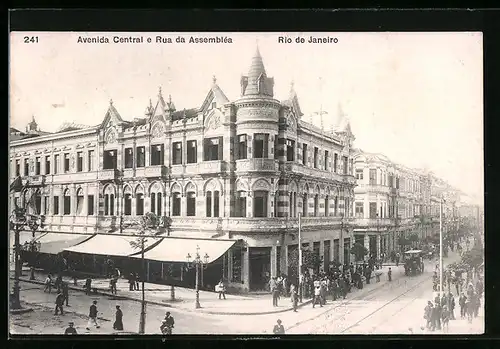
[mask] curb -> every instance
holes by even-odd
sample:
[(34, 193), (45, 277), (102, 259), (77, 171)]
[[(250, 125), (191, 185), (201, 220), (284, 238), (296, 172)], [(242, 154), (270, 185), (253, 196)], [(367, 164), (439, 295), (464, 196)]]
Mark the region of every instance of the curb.
[[(198, 310), (194, 310), (170, 304), (170, 303), (154, 301), (146, 300), (145, 303), (164, 307), (177, 309), (182, 310), (193, 313), (200, 313), (214, 315), (265, 315), (277, 313), (282, 313), (288, 311), (292, 311), (294, 307), (283, 308), (285, 309), (274, 310), (262, 312), (243, 313), (239, 312), (227, 312), (204, 310), (202, 308)], [(111, 293), (99, 290), (94, 294), (110, 297), (119, 297), (117, 298), (138, 302), (143, 302), (139, 299), (128, 296), (122, 295), (115, 295)], [(23, 282), (41, 285), (45, 284), (43, 281), (20, 278), (19, 280)], [(75, 291), (84, 292), (83, 288), (72, 286), (74, 285), (68, 285), (68, 289)], [(297, 305), (297, 308), (307, 305), (312, 303), (312, 299)]]
[[(46, 305), (41, 304), (32, 302), (29, 302), (23, 301), (25, 304), (33, 306), (37, 306), (45, 309), (51, 312), (53, 311), (53, 308)], [(65, 310), (64, 314), (73, 314), (79, 317), (86, 319), (88, 319), (88, 316), (82, 313), (74, 311), (71, 311)], [(112, 320), (105, 318), (101, 317), (97, 317), (97, 319), (103, 321), (107, 322), (111, 322)], [(65, 316), (63, 315), (56, 315), (59, 316)], [(33, 309), (30, 310), (33, 311)]]

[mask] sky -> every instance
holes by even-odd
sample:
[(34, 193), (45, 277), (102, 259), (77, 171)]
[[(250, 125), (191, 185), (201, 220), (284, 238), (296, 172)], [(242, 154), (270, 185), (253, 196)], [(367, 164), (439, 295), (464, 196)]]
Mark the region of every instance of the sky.
[[(104, 118), (110, 99), (125, 120), (143, 116), (150, 99), (155, 103), (160, 85), (165, 98), (170, 94), (178, 110), (200, 107), (211, 86), (213, 77), (231, 101), (240, 97), (240, 77), (247, 74), (252, 58), (258, 45), (268, 76), (275, 79), (274, 95), (277, 100), (288, 98), (292, 80), (305, 120), (310, 122), (313, 112), (324, 111), (323, 122), (326, 130), (337, 123), (340, 108), (348, 116), (355, 138), (355, 146), (365, 151), (384, 154), (394, 161), (409, 167), (429, 169), (452, 185), (481, 201), (483, 196), (483, 77), (482, 34), (477, 32), (435, 33), (111, 33), (10, 33), (10, 125), (23, 131), (33, 115), (43, 131), (55, 131), (65, 122), (92, 125), (98, 125)], [(188, 43), (190, 37), (228, 37), (233, 43)], [(144, 43), (112, 43), (115, 36), (123, 38), (131, 36), (144, 38)], [(336, 38), (337, 43), (307, 43), (310, 36)], [(78, 43), (79, 38), (107, 37), (111, 43)], [(155, 43), (157, 35), (171, 39), (174, 43)], [(24, 36), (38, 36), (38, 43), (24, 43)], [(291, 38), (293, 43), (279, 43), (279, 36)], [(175, 43), (178, 36), (185, 38), (186, 43)], [(314, 116), (312, 122), (320, 126), (319, 116)], [(297, 43), (296, 38), (303, 38), (305, 43)]]

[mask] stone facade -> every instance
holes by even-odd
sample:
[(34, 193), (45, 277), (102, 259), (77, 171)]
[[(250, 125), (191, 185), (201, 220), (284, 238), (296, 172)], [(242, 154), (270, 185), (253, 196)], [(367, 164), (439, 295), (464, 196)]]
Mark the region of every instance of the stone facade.
[(430, 172), (418, 169), (411, 169), (393, 162), (384, 155), (365, 152), (358, 149), (353, 156), (354, 162), (354, 172), (357, 182), (353, 215), (355, 216), (354, 231), (355, 240), (362, 241), (371, 253), (378, 256), (384, 251), (387, 255), (392, 251), (398, 249), (398, 238), (416, 233), (422, 238), (439, 232), (439, 204), (443, 197), (443, 216), (448, 218), (447, 228), (452, 228), (452, 223), (458, 215), (457, 206), (460, 200), (460, 191), (454, 188)]
[(241, 81), (241, 98), (229, 102), (215, 80), (200, 108), (176, 110), (171, 97), (165, 100), (160, 89), (156, 103), (150, 102), (143, 117), (128, 121), (124, 120), (112, 101), (101, 124), (88, 128), (74, 127), (56, 133), (10, 141), (11, 179), (21, 176), (23, 181), (40, 182), (42, 187), (25, 196), (23, 192), (11, 195), (11, 205), (22, 204), (23, 198), (34, 197), (33, 209), (45, 214), (47, 230), (65, 232), (121, 232), (126, 222), (149, 211), (172, 219), (169, 234), (173, 236), (205, 237), (238, 239), (240, 243), (223, 256), (223, 277), (229, 281), (229, 286), (246, 291), (264, 288), (270, 276), (288, 272), (288, 247), (298, 243), (298, 218), (302, 216), (303, 240), (328, 261), (335, 259), (344, 260), (344, 243), (351, 244), (355, 179), (353, 175), (352, 146), (354, 139), (348, 121), (340, 130), (326, 132), (303, 120), (297, 96), (292, 86), (289, 98), (283, 101), (274, 98), (274, 80), (267, 76), (259, 51), (253, 57), (249, 73)]

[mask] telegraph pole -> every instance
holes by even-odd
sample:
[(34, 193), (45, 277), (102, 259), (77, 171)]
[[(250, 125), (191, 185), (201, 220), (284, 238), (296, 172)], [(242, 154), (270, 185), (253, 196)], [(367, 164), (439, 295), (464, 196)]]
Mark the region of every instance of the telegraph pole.
[(439, 229), (440, 249), (440, 289), (439, 289), (442, 294), (443, 290), (443, 239), (442, 224), (442, 220), (443, 200), (441, 197), (440, 201), (440, 205), (439, 216), (440, 217), (439, 224)]
[(299, 271), (298, 269), (299, 279), (299, 299), (303, 300), (302, 299), (303, 293), (303, 283), (302, 264), (303, 260), (302, 259), (302, 246), (301, 225), (301, 212), (299, 212), (298, 215), (298, 260), (298, 265)]

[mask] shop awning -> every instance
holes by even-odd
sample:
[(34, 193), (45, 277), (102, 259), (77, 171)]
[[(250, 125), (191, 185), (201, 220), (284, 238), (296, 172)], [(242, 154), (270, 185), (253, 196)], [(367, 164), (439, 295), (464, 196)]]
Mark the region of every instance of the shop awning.
[[(132, 247), (131, 242), (136, 241), (136, 237), (121, 236), (117, 234), (113, 235), (104, 235), (98, 234), (87, 241), (78, 245), (64, 249), (66, 251), (94, 255), (120, 256), (125, 257), (139, 252), (141, 251)], [(146, 248), (153, 246), (162, 239), (147, 238), (145, 245)]]
[(57, 254), (61, 252), (67, 248), (77, 245), (90, 239), (94, 236), (92, 235), (70, 234), (66, 233), (48, 233), (36, 239), (37, 244), (39, 242), (40, 249), (38, 252), (42, 253), (51, 254)]
[[(169, 237), (165, 237), (159, 244), (146, 251), (144, 255), (145, 259), (166, 262), (187, 262), (187, 256), (189, 253), (193, 259), (196, 254), (198, 246), (199, 248), (199, 253), (202, 258), (207, 254), (208, 256), (208, 263), (211, 263), (219, 258), (236, 243), (236, 240), (203, 239)], [(134, 258), (141, 258), (141, 254), (137, 254), (132, 257)]]

